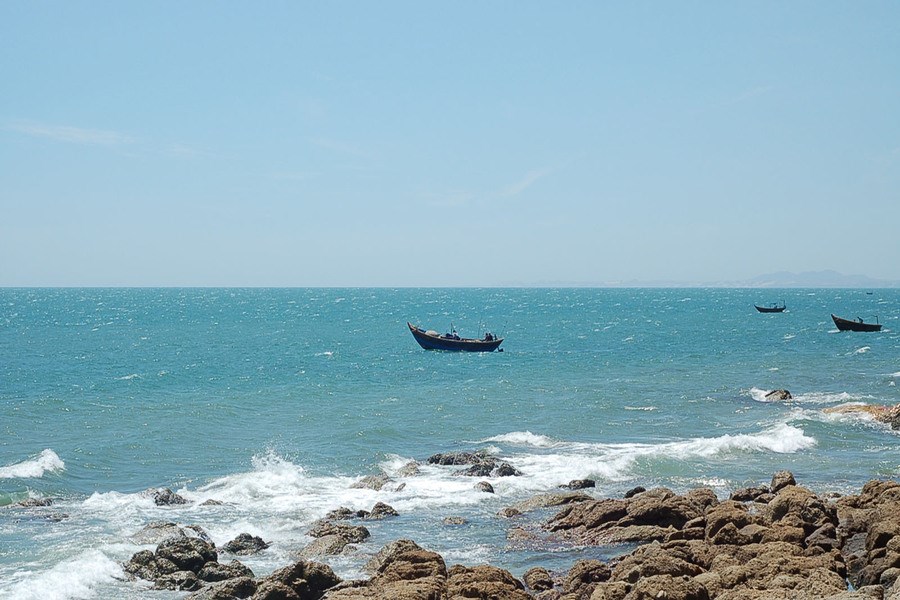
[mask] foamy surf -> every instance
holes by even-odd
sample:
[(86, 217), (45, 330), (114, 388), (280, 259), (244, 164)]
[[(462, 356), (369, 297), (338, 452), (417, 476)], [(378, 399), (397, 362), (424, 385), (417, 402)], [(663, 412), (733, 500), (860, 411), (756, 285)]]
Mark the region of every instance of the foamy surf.
[[(866, 400), (872, 398), (868, 396), (855, 395), (845, 392), (807, 392), (793, 395), (789, 402), (797, 404), (836, 404)], [(773, 390), (765, 390), (753, 387), (749, 391), (750, 397), (757, 402), (766, 403), (780, 402), (782, 403), (786, 401), (770, 399), (765, 396)]]
[(0, 467), (0, 479), (19, 478), (42, 478), (46, 472), (60, 472), (65, 470), (65, 464), (53, 450), (49, 449), (45, 449), (36, 457), (11, 465), (4, 467)]
[(122, 578), (123, 574), (121, 566), (102, 552), (95, 549), (86, 551), (74, 558), (59, 563), (45, 571), (25, 571), (18, 574), (13, 581), (0, 585), (0, 597), (16, 600), (85, 600), (96, 597), (98, 588)]
[(483, 442), (488, 442), (505, 443), (515, 445), (530, 446), (544, 448), (551, 448), (561, 443), (547, 436), (534, 434), (528, 430), (523, 432), (513, 432), (492, 437), (483, 440)]

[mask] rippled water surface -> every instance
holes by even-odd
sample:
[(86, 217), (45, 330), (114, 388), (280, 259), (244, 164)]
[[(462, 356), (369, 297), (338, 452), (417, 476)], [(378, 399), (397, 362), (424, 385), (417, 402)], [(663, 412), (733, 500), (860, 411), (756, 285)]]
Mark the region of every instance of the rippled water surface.
[[(819, 491), (849, 492), (871, 478), (895, 478), (900, 468), (898, 433), (866, 416), (824, 412), (835, 405), (900, 403), (900, 290), (566, 289), (5, 289), (0, 290), (0, 597), (25, 598), (180, 597), (123, 580), (120, 563), (140, 548), (129, 537), (152, 520), (202, 525), (220, 546), (243, 531), (264, 537), (273, 547), (245, 562), (260, 575), (286, 564), (310, 541), (305, 528), (333, 508), (370, 509), (378, 500), (392, 505), (401, 516), (373, 524), (359, 554), (329, 561), (342, 577), (358, 577), (366, 554), (401, 536), (442, 553), (449, 563), (493, 563), (519, 574), (531, 566), (567, 566), (578, 557), (611, 555), (617, 549), (524, 549), (506, 540), (508, 522), (495, 516), (501, 508), (574, 479), (596, 479), (595, 496), (620, 494), (635, 485), (664, 485), (679, 491), (706, 484), (723, 496), (736, 487), (768, 481), (775, 470), (791, 469), (801, 483)], [(454, 468), (422, 464), (418, 476), (400, 478), (399, 468), (441, 451), (486, 449), (523, 472), (519, 477), (489, 478), (496, 494), (475, 491), (476, 479), (453, 475)], [(405, 322), (446, 332), (453, 325), (464, 336), (481, 336), (487, 328), (504, 337), (503, 352), (487, 354), (428, 352), (415, 345)], [(829, 314), (883, 322), (881, 333), (838, 333)], [(156, 507), (144, 491), (165, 485), (193, 502), (181, 507)], [(353, 487), (363, 476), (384, 472), (395, 479), (380, 491)], [(784, 300), (789, 308), (783, 314), (760, 314), (752, 306)], [(27, 498), (53, 498), (51, 507), (27, 509), (11, 506)], [(767, 402), (765, 392), (780, 387), (792, 391), (791, 402)], [(441, 524), (446, 516), (463, 516), (469, 523), (451, 528)], [(223, 506), (199, 506), (209, 498), (225, 502)]]

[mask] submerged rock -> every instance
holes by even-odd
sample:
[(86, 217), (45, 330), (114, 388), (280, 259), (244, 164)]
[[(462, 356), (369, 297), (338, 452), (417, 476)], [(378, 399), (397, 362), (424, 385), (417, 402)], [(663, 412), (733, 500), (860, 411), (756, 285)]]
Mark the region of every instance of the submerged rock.
[(576, 479), (578, 480), (573, 480), (566, 484), (563, 484), (558, 487), (572, 490), (578, 490), (582, 489), (593, 488), (596, 486), (596, 482), (591, 479)]
[(186, 537), (184, 530), (173, 522), (158, 521), (150, 523), (131, 536), (132, 541), (138, 544), (157, 544), (162, 541), (171, 537), (177, 538)]
[(377, 491), (382, 490), (384, 486), (395, 481), (387, 475), (382, 474), (380, 475), (371, 475), (363, 477), (360, 481), (356, 482), (350, 486), (353, 489), (371, 489)]
[(793, 399), (792, 394), (788, 390), (782, 389), (777, 389), (769, 392), (765, 394), (765, 399), (773, 401), (780, 401)]

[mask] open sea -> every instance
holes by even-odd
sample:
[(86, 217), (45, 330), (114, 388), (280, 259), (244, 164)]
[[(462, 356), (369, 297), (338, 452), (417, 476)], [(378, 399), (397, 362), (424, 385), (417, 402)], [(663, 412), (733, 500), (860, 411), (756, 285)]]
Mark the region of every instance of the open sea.
[[(373, 535), (355, 553), (326, 560), (342, 578), (359, 578), (368, 555), (403, 536), (443, 555), (448, 564), (496, 564), (519, 577), (532, 565), (565, 570), (578, 558), (611, 558), (626, 548), (534, 548), (507, 539), (507, 529), (521, 523), (496, 516), (502, 508), (575, 479), (596, 479), (592, 496), (619, 496), (635, 486), (666, 486), (678, 492), (709, 485), (722, 499), (736, 488), (769, 482), (774, 471), (787, 469), (815, 492), (854, 493), (869, 479), (899, 477), (900, 433), (863, 415), (825, 413), (822, 409), (848, 404), (900, 404), (900, 289), (0, 289), (0, 599), (60, 599), (182, 598), (186, 593), (149, 591), (149, 582), (127, 581), (120, 564), (143, 547), (130, 537), (148, 523), (162, 520), (203, 527), (220, 547), (244, 531), (271, 541), (271, 548), (243, 560), (259, 577), (295, 560), (311, 523), (337, 507), (370, 510), (379, 500), (398, 510), (400, 517), (364, 523)], [(436, 452), (485, 449), (523, 472), (519, 477), (488, 478), (496, 493), (476, 491), (477, 478), (454, 476), (456, 468), (424, 464)], [(487, 328), (505, 338), (501, 352), (484, 354), (423, 351), (408, 332), (406, 321), (444, 332), (453, 324), (462, 336), (480, 337)], [(829, 314), (882, 322), (881, 333), (838, 333)], [(145, 490), (167, 486), (192, 502), (182, 506), (156, 506)], [(352, 487), (364, 477), (382, 472), (396, 479), (379, 491)], [(795, 395), (791, 401), (766, 402), (765, 392), (783, 387)], [(761, 315), (752, 306), (783, 301), (787, 312)], [(52, 498), (52, 506), (27, 508), (13, 505), (28, 498)], [(399, 469), (412, 460), (421, 462), (418, 476), (398, 477)], [(442, 524), (450, 516), (465, 518), (463, 526)], [(224, 504), (200, 506), (208, 498)]]

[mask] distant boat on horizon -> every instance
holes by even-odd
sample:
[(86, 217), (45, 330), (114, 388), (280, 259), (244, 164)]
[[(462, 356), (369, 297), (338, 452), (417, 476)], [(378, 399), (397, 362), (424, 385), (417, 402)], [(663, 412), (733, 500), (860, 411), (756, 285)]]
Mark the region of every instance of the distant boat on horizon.
[(776, 303), (773, 303), (770, 307), (765, 307), (757, 305), (754, 305), (757, 311), (763, 313), (778, 313), (782, 312), (786, 309), (786, 305), (783, 300), (780, 306)]
[(882, 325), (877, 322), (877, 315), (876, 318), (876, 323), (865, 323), (860, 317), (855, 321), (842, 318), (832, 314), (832, 318), (835, 324), (840, 331), (876, 332), (881, 330)]

